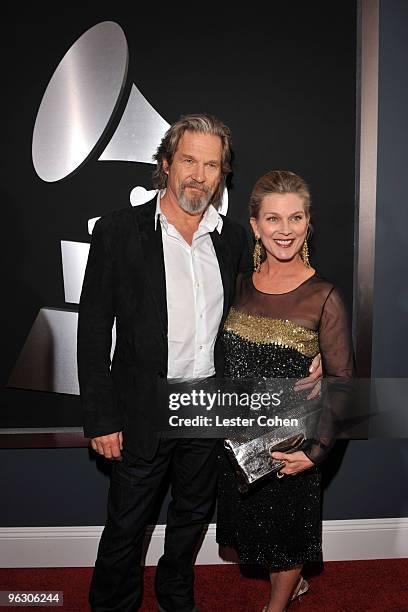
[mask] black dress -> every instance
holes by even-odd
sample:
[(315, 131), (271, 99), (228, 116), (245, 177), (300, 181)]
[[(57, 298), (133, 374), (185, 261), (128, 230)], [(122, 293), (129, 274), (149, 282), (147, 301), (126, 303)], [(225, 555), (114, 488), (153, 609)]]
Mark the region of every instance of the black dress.
[[(282, 294), (268, 294), (255, 289), (251, 274), (238, 276), (235, 301), (226, 321), (223, 333), (225, 356), (225, 376), (235, 378), (261, 378), (266, 377), (295, 378), (306, 377), (313, 357), (321, 351), (324, 374), (328, 376), (348, 378), (352, 376), (353, 362), (352, 348), (348, 322), (344, 307), (338, 292), (332, 284), (314, 275), (292, 291)], [(261, 564), (273, 570), (282, 570), (319, 558), (321, 551), (320, 473), (317, 466), (327, 453), (329, 444), (327, 440), (317, 440), (304, 451), (316, 465), (296, 475), (278, 479), (274, 474), (245, 493), (239, 493), (235, 473), (225, 452), (220, 453), (220, 473), (217, 512), (217, 541), (220, 545), (235, 548), (241, 563)]]

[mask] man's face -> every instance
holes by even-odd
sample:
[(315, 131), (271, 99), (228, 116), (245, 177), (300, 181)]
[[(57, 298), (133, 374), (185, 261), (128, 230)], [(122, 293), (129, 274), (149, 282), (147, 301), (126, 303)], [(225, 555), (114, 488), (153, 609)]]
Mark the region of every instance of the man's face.
[(190, 214), (197, 215), (205, 211), (220, 182), (221, 176), (221, 161), (222, 145), (219, 136), (190, 131), (186, 131), (180, 139), (171, 166), (164, 160), (163, 166), (168, 175), (167, 188), (176, 198), (181, 208)]

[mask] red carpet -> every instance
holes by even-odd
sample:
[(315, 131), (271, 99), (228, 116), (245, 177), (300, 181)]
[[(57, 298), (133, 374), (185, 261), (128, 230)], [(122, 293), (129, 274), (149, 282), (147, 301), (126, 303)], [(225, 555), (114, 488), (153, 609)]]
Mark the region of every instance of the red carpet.
[[(290, 608), (291, 612), (408, 612), (408, 559), (342, 562), (329, 562), (324, 565), (324, 571), (311, 577), (311, 588), (308, 594), (292, 604)], [(231, 565), (220, 565), (216, 566), (196, 566), (196, 582), (197, 604), (202, 612), (260, 612), (266, 601), (268, 588), (266, 580), (242, 577), (237, 566)], [(87, 591), (92, 569), (88, 568), (46, 569), (0, 569), (0, 590), (64, 590), (64, 606), (53, 608), (24, 607), (25, 611), (44, 609), (67, 612), (88, 611)], [(145, 568), (145, 591), (142, 612), (156, 612), (153, 584), (154, 568)]]

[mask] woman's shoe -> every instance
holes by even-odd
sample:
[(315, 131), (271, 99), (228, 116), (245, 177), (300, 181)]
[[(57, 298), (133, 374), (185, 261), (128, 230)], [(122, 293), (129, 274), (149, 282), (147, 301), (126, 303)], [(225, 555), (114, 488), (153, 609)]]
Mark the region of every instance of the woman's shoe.
[[(306, 593), (309, 589), (309, 584), (307, 580), (305, 580), (301, 575), (290, 600), (290, 602), (291, 602), (302, 595)], [(268, 607), (269, 606), (264, 606), (262, 612), (266, 612)]]
[(307, 580), (305, 580), (301, 575), (298, 582), (298, 583), (293, 593), (290, 601), (292, 601), (304, 594), (309, 590), (309, 584)]

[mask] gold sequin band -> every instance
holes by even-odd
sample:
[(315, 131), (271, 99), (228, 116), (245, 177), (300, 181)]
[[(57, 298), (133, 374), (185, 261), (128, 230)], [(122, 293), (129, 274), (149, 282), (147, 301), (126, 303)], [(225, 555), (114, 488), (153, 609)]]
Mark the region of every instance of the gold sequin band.
[(250, 315), (234, 308), (231, 308), (225, 324), (224, 330), (235, 334), (248, 341), (265, 344), (269, 343), (288, 348), (293, 348), (306, 357), (314, 357), (319, 351), (318, 336), (318, 332), (298, 325), (290, 320), (274, 319), (266, 316)]

